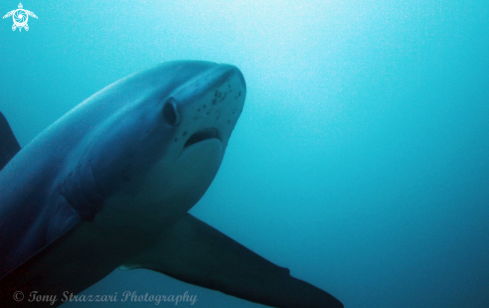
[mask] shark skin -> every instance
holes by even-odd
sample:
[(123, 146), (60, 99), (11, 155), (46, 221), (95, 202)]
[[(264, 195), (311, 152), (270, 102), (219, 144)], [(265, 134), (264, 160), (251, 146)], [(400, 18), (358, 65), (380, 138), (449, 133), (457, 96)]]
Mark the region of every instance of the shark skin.
[(119, 267), (126, 269), (147, 268), (189, 283), (215, 290), (250, 301), (274, 307), (335, 308), (343, 307), (340, 301), (321, 289), (291, 276), (289, 270), (273, 264), (210, 226), (187, 213), (205, 193), (218, 171), (232, 132), (244, 106), (246, 87), (242, 73), (235, 66), (201, 61), (176, 61), (164, 63), (148, 70), (128, 76), (106, 87), (77, 106), (41, 133), (24, 148), (20, 148), (5, 118), (0, 114), (0, 261), (0, 302), (2, 307), (21, 307), (34, 305), (25, 301), (15, 301), (14, 293), (20, 291), (27, 295), (34, 290), (41, 294), (58, 296), (56, 302), (37, 302), (36, 307), (55, 307), (61, 305), (64, 292), (77, 294), (99, 281)]

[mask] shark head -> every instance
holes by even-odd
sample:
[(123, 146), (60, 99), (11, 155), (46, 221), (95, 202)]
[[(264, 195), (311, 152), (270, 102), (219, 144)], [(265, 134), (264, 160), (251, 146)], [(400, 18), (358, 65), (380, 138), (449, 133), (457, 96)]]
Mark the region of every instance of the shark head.
[(243, 108), (246, 90), (243, 76), (237, 68), (229, 65), (215, 65), (179, 85), (164, 97), (158, 105), (158, 113), (166, 129), (165, 148), (160, 153), (149, 172), (145, 173), (140, 182), (141, 186), (132, 186), (138, 199), (137, 203), (164, 204), (167, 209), (187, 211), (200, 199), (210, 185), (218, 170), (221, 163), (232, 132)]
[[(117, 104), (108, 117), (98, 123), (84, 139), (73, 153), (77, 157), (68, 168), (63, 181), (62, 193), (71, 205), (86, 218), (92, 217), (103, 207), (105, 211), (121, 211), (125, 208), (134, 211), (134, 203), (140, 209), (154, 213), (159, 209), (164, 212), (187, 211), (202, 197), (214, 178), (222, 161), (229, 139), (243, 108), (246, 91), (245, 81), (240, 71), (235, 66), (196, 61), (169, 62), (152, 69), (125, 78), (101, 91), (86, 101), (87, 105), (98, 105), (99, 111)], [(82, 185), (83, 189), (73, 189)], [(108, 204), (114, 204), (115, 210)]]

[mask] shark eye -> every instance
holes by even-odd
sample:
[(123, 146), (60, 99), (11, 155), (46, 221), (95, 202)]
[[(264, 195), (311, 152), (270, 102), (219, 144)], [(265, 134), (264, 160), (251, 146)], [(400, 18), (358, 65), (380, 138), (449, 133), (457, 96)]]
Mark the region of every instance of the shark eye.
[(168, 124), (172, 126), (179, 124), (179, 115), (177, 111), (175, 102), (171, 99), (165, 103), (165, 104), (163, 108), (163, 115)]

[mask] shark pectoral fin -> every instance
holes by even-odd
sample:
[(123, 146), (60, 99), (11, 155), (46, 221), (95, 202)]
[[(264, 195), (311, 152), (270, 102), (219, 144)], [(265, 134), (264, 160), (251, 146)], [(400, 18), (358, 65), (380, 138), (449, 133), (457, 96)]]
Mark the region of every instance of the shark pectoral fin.
[(142, 253), (129, 263), (124, 265), (125, 268), (145, 268), (157, 271), (186, 282), (215, 290), (250, 301), (275, 307), (330, 308), (338, 308), (343, 307), (342, 303), (332, 296), (308, 283), (290, 276), (288, 269), (280, 267), (268, 261), (190, 214), (185, 217), (163, 232), (161, 240), (157, 246), (150, 250)]
[(19, 152), (21, 148), (12, 131), (4, 115), (0, 111), (0, 170), (2, 170), (5, 165)]

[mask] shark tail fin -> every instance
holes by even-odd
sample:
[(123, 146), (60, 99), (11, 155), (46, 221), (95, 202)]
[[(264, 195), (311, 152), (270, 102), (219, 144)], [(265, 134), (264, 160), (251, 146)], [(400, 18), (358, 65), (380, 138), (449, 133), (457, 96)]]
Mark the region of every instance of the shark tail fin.
[(11, 128), (3, 114), (0, 111), (0, 170), (2, 170), (5, 165), (19, 152), (21, 148), (18, 142), (13, 133)]
[(297, 307), (306, 308), (342, 308), (343, 304), (331, 295), (324, 291), (308, 283), (291, 276), (289, 270), (278, 266), (263, 258), (190, 214), (186, 216), (177, 222), (170, 228), (163, 230), (160, 234), (159, 244), (147, 251), (141, 253), (132, 260), (123, 265), (123, 269), (145, 268), (157, 271), (182, 281), (218, 291), (250, 301), (274, 307), (293, 308)]

